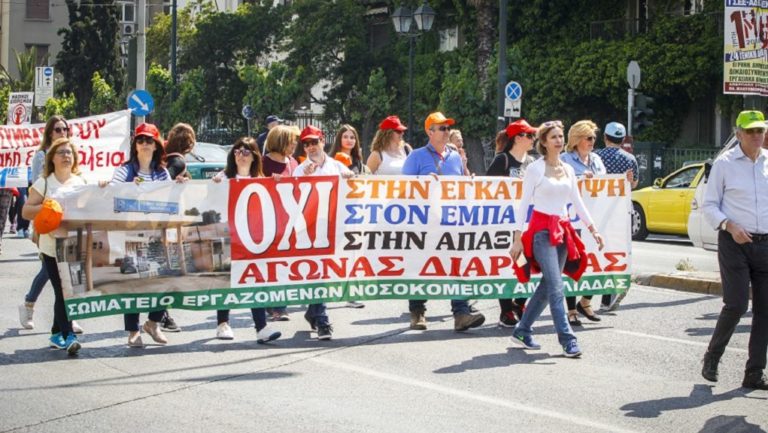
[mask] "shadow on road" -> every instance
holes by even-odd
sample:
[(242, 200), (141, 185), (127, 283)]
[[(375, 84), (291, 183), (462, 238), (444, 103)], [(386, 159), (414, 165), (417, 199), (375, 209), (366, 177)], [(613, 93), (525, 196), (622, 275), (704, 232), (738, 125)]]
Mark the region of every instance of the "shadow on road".
[(701, 407), (712, 403), (729, 400), (740, 397), (767, 400), (768, 398), (762, 397), (752, 397), (747, 395), (752, 392), (741, 387), (715, 396), (712, 392), (714, 386), (701, 384), (695, 384), (692, 391), (688, 396), (678, 397), (672, 397), (626, 404), (619, 409), (628, 412), (624, 416), (643, 418), (654, 418), (659, 417), (662, 413), (677, 410), (683, 410)]
[(508, 348), (506, 353), (502, 353), (478, 356), (464, 361), (457, 365), (448, 366), (435, 370), (434, 373), (441, 374), (461, 373), (472, 370), (507, 367), (516, 364), (552, 365), (556, 363), (552, 361), (546, 362), (541, 362), (552, 358), (553, 356), (547, 353), (539, 352), (534, 353), (524, 350), (516, 348)]
[(729, 416), (721, 415), (712, 418), (707, 421), (699, 433), (767, 433), (759, 425), (750, 423), (746, 421), (746, 416)]

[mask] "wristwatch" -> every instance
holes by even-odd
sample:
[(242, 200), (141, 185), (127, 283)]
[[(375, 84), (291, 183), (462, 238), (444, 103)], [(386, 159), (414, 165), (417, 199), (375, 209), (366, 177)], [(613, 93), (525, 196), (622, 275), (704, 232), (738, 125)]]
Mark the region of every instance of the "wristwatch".
[(727, 225), (728, 219), (726, 218), (720, 223), (718, 228), (722, 231), (726, 231), (727, 229)]

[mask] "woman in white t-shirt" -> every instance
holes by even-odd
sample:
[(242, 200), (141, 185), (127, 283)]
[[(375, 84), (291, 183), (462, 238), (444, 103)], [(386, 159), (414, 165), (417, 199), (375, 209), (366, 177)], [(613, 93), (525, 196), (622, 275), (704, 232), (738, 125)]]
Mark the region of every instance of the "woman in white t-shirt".
[(398, 175), (402, 173), (402, 168), (408, 155), (412, 149), (408, 144), (403, 141), (403, 134), (407, 127), (403, 125), (398, 117), (393, 115), (386, 118), (379, 124), (379, 128), (374, 136), (371, 148), (371, 153), (368, 158), (366, 164), (372, 173), (378, 175)]
[[(76, 147), (69, 138), (64, 137), (54, 140), (46, 154), (43, 175), (31, 186), (29, 198), (22, 209), (22, 216), (32, 221), (42, 209), (44, 200), (54, 195), (60, 188), (84, 185), (85, 181), (79, 176), (78, 153)], [(68, 320), (66, 313), (61, 279), (56, 260), (56, 240), (50, 233), (40, 234), (38, 245), (45, 270), (49, 277), (54, 290), (55, 299), (54, 306), (54, 321), (49, 339), (50, 346), (61, 349), (66, 349), (70, 355), (74, 355), (80, 350), (81, 346), (72, 328), (72, 322)]]
[[(258, 150), (258, 145), (255, 139), (251, 137), (241, 137), (235, 143), (228, 154), (226, 168), (215, 176), (212, 181), (218, 183), (225, 179), (246, 179), (263, 177), (262, 166), (262, 158)], [(257, 343), (263, 344), (278, 339), (282, 334), (270, 328), (267, 323), (265, 308), (251, 308), (252, 317), (256, 328)], [(229, 340), (234, 339), (234, 334), (229, 324), (230, 309), (222, 309), (217, 311), (217, 326), (216, 339)]]

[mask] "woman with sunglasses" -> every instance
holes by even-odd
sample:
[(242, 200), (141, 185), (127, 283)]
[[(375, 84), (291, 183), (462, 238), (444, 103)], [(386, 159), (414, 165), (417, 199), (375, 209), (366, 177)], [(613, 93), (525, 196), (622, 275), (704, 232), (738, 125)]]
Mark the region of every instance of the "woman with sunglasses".
[[(241, 137), (234, 144), (227, 157), (227, 163), (224, 171), (214, 176), (213, 180), (218, 183), (225, 179), (246, 179), (263, 177), (262, 168), (262, 159), (259, 153), (257, 141), (251, 137)], [(256, 330), (257, 343), (262, 344), (278, 339), (282, 334), (278, 331), (274, 331), (267, 324), (265, 308), (252, 308), (251, 311)], [(217, 322), (216, 339), (229, 340), (234, 339), (234, 333), (229, 324), (230, 309), (217, 310)]]
[(371, 153), (365, 164), (373, 174), (382, 175), (398, 175), (402, 173), (402, 168), (408, 155), (412, 150), (411, 146), (403, 141), (403, 134), (408, 128), (402, 124), (398, 116), (392, 115), (387, 117), (380, 123), (371, 145)]
[[(511, 123), (503, 130), (498, 132), (495, 140), (496, 148), (496, 154), (486, 173), (487, 176), (508, 176), (513, 178), (522, 179), (526, 169), (535, 159), (527, 153), (533, 148), (536, 129), (525, 120), (521, 119)], [(526, 302), (526, 298), (517, 298), (513, 299), (499, 299), (500, 310), (499, 327), (513, 328), (522, 316)]]
[[(524, 232), (525, 218), (518, 218), (514, 226), (514, 241), (510, 251), (516, 273), (520, 282), (527, 282), (532, 272), (541, 271), (542, 277), (521, 318), (513, 332), (512, 341), (526, 349), (538, 350), (542, 347), (532, 339), (532, 326), (548, 303), (559, 341), (566, 357), (580, 357), (581, 353), (577, 340), (568, 322), (564, 306), (564, 293), (562, 275), (567, 266), (566, 274), (578, 282), (586, 266), (587, 256), (584, 245), (570, 222), (567, 205), (571, 202), (577, 214), (584, 223), (601, 250), (605, 243), (594, 225), (591, 217), (582, 200), (573, 168), (559, 159), (564, 147), (563, 125), (559, 120), (541, 124), (537, 133), (537, 150), (543, 157), (528, 166), (523, 181), (523, 192), (516, 215), (527, 215), (531, 203), (534, 207), (528, 226)], [(526, 263), (522, 268), (517, 264), (521, 255), (525, 255)]]
[[(37, 179), (30, 188), (30, 196), (22, 211), (23, 217), (32, 220), (40, 213), (44, 206), (44, 200), (54, 195), (60, 188), (84, 185), (85, 181), (79, 176), (78, 154), (77, 149), (69, 138), (63, 137), (54, 140), (47, 149), (42, 177)], [(72, 326), (72, 322), (68, 320), (65, 307), (62, 283), (56, 258), (56, 240), (51, 233), (40, 234), (38, 246), (46, 273), (50, 280), (54, 290), (55, 299), (54, 306), (54, 319), (49, 342), (51, 347), (67, 350), (70, 355), (76, 354), (81, 348)]]
[[(264, 147), (265, 147), (266, 154), (262, 161), (262, 168), (264, 176), (279, 178), (283, 176), (292, 176), (299, 163), (293, 156), (299, 143), (299, 130), (296, 126), (278, 125), (272, 128), (267, 135)], [(267, 311), (273, 321), (289, 321), (290, 317), (285, 306), (269, 308)]]
[[(72, 136), (71, 131), (67, 121), (64, 117), (56, 115), (48, 119), (44, 128), (43, 135), (40, 146), (33, 157), (29, 182), (30, 187), (42, 176), (45, 170), (46, 160), (47, 153), (55, 140), (62, 138), (68, 138)], [(34, 323), (33, 319), (34, 307), (44, 287), (49, 280), (44, 263), (40, 270), (34, 278), (28, 293), (25, 296), (25, 302), (18, 307), (20, 322), (22, 327), (26, 329), (34, 329)], [(77, 334), (83, 333), (83, 330), (76, 321), (72, 321), (72, 325), (73, 331)]]
[[(159, 130), (154, 124), (143, 123), (137, 126), (134, 137), (131, 143), (129, 160), (115, 171), (111, 183), (135, 182), (137, 185), (143, 182), (164, 182), (171, 181), (171, 177), (164, 165), (164, 159), (165, 151)], [(128, 347), (145, 347), (141, 338), (141, 330), (149, 334), (154, 341), (160, 344), (167, 344), (168, 341), (161, 329), (160, 323), (167, 314), (166, 309), (149, 312), (147, 321), (139, 328), (140, 317), (139, 313), (129, 313), (124, 315), (124, 323), (125, 329), (128, 333)]]
[[(577, 178), (581, 177), (590, 178), (596, 175), (606, 175), (606, 169), (600, 157), (593, 151), (598, 129), (597, 125), (589, 120), (582, 120), (573, 124), (568, 131), (568, 141), (564, 152), (561, 156), (561, 160), (572, 167)], [(571, 326), (583, 326), (578, 317), (579, 312), (591, 321), (598, 322), (602, 320), (594, 312), (591, 306), (592, 295), (582, 296), (577, 305), (575, 296), (565, 297), (568, 308), (568, 319)]]
[(344, 163), (354, 174), (370, 174), (370, 169), (362, 162), (363, 156), (359, 136), (355, 128), (347, 124), (343, 124), (337, 132), (331, 152), (335, 159)]

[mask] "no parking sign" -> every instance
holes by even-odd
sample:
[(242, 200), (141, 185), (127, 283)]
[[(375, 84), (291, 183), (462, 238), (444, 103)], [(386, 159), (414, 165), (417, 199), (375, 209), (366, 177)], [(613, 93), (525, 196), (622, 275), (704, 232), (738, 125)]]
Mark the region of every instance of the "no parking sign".
[(34, 94), (33, 92), (16, 92), (10, 93), (8, 109), (8, 120), (7, 124), (12, 125), (16, 125), (29, 124), (31, 120), (32, 109)]

